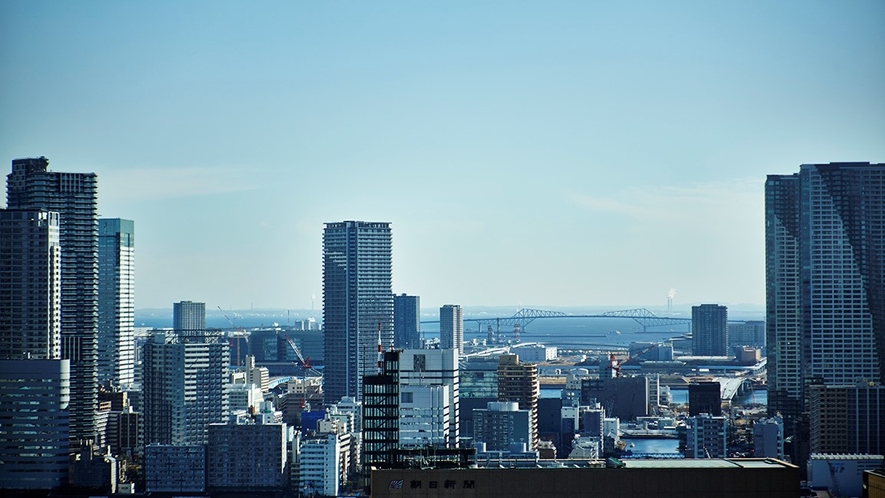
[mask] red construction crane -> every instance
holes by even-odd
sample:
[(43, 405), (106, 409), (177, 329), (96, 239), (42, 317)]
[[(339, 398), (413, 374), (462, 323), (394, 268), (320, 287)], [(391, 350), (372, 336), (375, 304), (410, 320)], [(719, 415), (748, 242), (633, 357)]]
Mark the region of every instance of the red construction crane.
[(619, 378), (621, 374), (621, 366), (619, 360), (616, 358), (614, 353), (610, 353), (609, 359), (609, 363), (606, 368), (612, 370), (612, 378)]

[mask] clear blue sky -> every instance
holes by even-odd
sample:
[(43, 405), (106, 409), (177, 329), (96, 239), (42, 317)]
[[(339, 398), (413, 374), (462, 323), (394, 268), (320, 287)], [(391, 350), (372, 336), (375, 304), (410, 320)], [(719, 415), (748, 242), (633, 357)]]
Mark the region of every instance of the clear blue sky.
[(677, 289), (675, 302), (764, 303), (763, 181), (767, 173), (794, 173), (803, 162), (885, 161), (885, 1), (627, 2), (91, 2), (3, 0), (0, 7), (0, 156), (7, 165), (15, 157), (48, 156), (54, 171), (95, 171), (99, 176), (101, 216), (136, 220), (137, 307), (168, 307), (177, 300), (205, 301), (210, 308), (310, 308), (312, 293), (321, 304), (321, 240), (323, 223), (348, 219), (392, 222), (394, 238), (394, 291), (420, 295), (426, 309), (444, 304), (533, 306), (665, 304), (668, 290)]

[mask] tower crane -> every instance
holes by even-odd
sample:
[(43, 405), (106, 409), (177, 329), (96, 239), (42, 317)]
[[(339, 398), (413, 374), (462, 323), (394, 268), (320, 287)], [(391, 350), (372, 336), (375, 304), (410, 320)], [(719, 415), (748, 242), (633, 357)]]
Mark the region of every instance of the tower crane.
[(245, 329), (237, 327), (233, 320), (232, 320), (219, 305), (217, 307), (227, 321), (231, 326), (233, 330), (233, 334), (236, 345), (235, 344), (236, 352), (236, 363), (238, 367), (242, 367), (243, 365), (241, 361), (240, 350), (240, 341), (238, 335), (245, 336)]
[(285, 332), (281, 332), (281, 334), (295, 354), (298, 359), (301, 363), (302, 373), (302, 387), (304, 390), (304, 394), (301, 400), (301, 408), (305, 406), (308, 396), (307, 374), (309, 370), (313, 370), (310, 364), (310, 357), (305, 358), (302, 354), (292, 338), (288, 336)]

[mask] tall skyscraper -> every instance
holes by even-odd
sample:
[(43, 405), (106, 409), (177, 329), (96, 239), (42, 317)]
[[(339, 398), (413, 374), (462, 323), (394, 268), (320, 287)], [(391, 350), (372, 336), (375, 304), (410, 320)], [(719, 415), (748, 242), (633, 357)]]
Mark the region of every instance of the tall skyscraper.
[(704, 304), (692, 307), (692, 354), (699, 356), (728, 356), (727, 323), (727, 307), (714, 304)]
[(325, 357), (324, 386), (326, 405), (338, 403), (344, 396), (360, 399), (363, 375), (375, 373), (377, 366), (377, 346), (379, 335), (385, 350), (393, 343), (393, 296), (391, 288), (391, 232), (389, 223), (377, 222), (346, 221), (325, 224), (323, 239), (323, 300)]
[(402, 294), (394, 296), (394, 347), (398, 348), (413, 349), (421, 347), (420, 330), (420, 297)]
[(458, 354), (463, 354), (463, 313), (460, 305), (454, 305), (448, 304), (440, 307), (440, 349), (453, 349), (457, 350)]
[(0, 463), (0, 490), (48, 489), (63, 487), (68, 483), (69, 445), (70, 361), (61, 359), (61, 307), (61, 275), (58, 213), (39, 210), (0, 210)]
[(127, 386), (134, 382), (135, 353), (134, 334), (134, 292), (135, 288), (134, 249), (134, 222), (130, 220), (99, 218), (99, 284), (98, 333), (98, 382), (111, 382), (117, 386)]
[(188, 301), (182, 301), (173, 304), (173, 330), (176, 332), (199, 332), (206, 330), (205, 321), (205, 303)]
[(37, 359), (57, 359), (61, 357), (60, 320), (61, 294), (59, 228), (59, 217), (57, 213), (38, 210), (0, 210), (0, 360), (32, 358)]
[(7, 204), (9, 209), (41, 210), (59, 213), (61, 263), (61, 358), (70, 360), (70, 434), (72, 444), (76, 445), (85, 440), (95, 440), (97, 431), (97, 389), (96, 344), (98, 313), (98, 283), (97, 176), (93, 173), (76, 173), (54, 172), (48, 170), (49, 161), (44, 157), (12, 160), (12, 171), (7, 177)]
[(766, 214), (766, 318), (768, 357), (769, 414), (783, 413), (788, 436), (796, 418), (808, 408), (808, 385), (850, 385), (862, 381), (885, 382), (885, 262), (885, 164), (854, 163), (802, 164), (799, 172), (791, 175), (769, 175), (765, 184)]
[(225, 422), (229, 412), (228, 369), (230, 362), (229, 346), (220, 334), (190, 335), (183, 336), (159, 332), (144, 347), (143, 382), (144, 444), (158, 443), (176, 445), (193, 445), (208, 444), (208, 424)]

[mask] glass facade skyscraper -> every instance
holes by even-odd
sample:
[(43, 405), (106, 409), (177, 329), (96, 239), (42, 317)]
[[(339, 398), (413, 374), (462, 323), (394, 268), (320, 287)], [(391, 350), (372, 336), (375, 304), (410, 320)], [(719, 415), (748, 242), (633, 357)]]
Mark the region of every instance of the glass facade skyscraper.
[(377, 373), (377, 346), (379, 337), (385, 350), (393, 344), (393, 296), (391, 288), (392, 259), (390, 223), (381, 222), (345, 221), (325, 224), (323, 239), (323, 302), (325, 363), (324, 374), (324, 392), (326, 405), (335, 404), (345, 396), (361, 399), (362, 394), (361, 385), (363, 376)]
[(97, 363), (99, 382), (110, 382), (117, 386), (128, 386), (134, 382), (135, 353), (134, 334), (134, 286), (135, 282), (134, 257), (134, 222), (129, 219), (99, 219), (99, 263), (98, 356)]
[(420, 297), (402, 294), (394, 296), (394, 347), (408, 349), (421, 348), (420, 331)]
[(885, 381), (882, 362), (885, 357), (885, 164), (856, 163), (802, 164), (799, 173), (788, 175), (769, 175), (765, 185), (766, 213), (766, 318), (768, 357), (769, 413), (783, 413), (787, 432), (791, 430), (791, 422), (807, 409), (808, 385), (838, 385)]
[(52, 172), (48, 170), (49, 161), (44, 157), (12, 160), (12, 173), (7, 175), (7, 205), (9, 209), (43, 210), (59, 213), (61, 264), (61, 358), (70, 360), (70, 435), (73, 446), (96, 438), (97, 379), (96, 345), (98, 322), (98, 261), (97, 176), (93, 173)]

